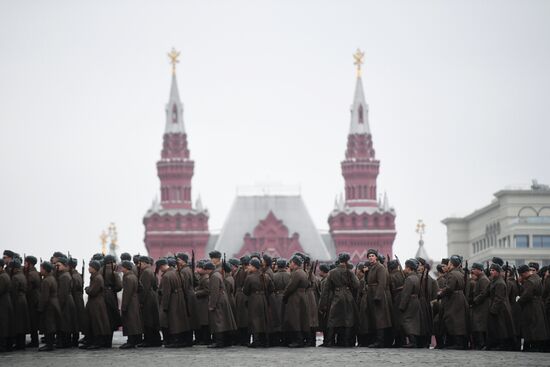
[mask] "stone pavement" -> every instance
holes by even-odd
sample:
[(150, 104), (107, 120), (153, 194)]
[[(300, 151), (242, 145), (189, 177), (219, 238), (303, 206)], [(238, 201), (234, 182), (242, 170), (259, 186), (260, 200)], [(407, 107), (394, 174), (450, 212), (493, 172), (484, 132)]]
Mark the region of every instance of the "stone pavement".
[(135, 350), (119, 350), (118, 348), (126, 339), (119, 333), (115, 333), (114, 348), (107, 350), (89, 351), (73, 349), (39, 353), (33, 350), (22, 352), (13, 352), (0, 355), (0, 366), (30, 367), (35, 366), (45, 367), (78, 366), (120, 366), (124, 364), (131, 366), (139, 365), (148, 366), (155, 364), (165, 367), (188, 365), (231, 366), (247, 367), (252, 366), (275, 366), (305, 364), (309, 367), (325, 365), (357, 366), (360, 362), (374, 367), (399, 365), (448, 366), (550, 366), (550, 354), (539, 353), (471, 351), (454, 351), (406, 349), (383, 349), (355, 348), (346, 349), (328, 348), (314, 348), (292, 349), (284, 348), (252, 349), (244, 347), (234, 347), (214, 350), (201, 346), (190, 348), (175, 349), (153, 348)]

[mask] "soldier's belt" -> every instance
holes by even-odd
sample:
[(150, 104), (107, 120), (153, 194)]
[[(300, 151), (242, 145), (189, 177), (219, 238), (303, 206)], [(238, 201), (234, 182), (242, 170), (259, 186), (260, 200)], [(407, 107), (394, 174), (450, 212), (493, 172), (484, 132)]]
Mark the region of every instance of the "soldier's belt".
[(378, 283), (367, 283), (368, 286), (378, 286)]
[(336, 290), (334, 291), (339, 291), (350, 290), (350, 288), (348, 287), (338, 287), (334, 289)]

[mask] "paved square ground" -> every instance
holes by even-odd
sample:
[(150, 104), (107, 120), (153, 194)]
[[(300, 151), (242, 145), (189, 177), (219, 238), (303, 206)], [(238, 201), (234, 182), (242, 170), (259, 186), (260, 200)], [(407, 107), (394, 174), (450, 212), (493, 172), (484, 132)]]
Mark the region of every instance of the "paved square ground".
[(294, 349), (282, 348), (252, 349), (244, 347), (234, 347), (222, 349), (209, 349), (203, 346), (179, 349), (150, 348), (144, 349), (123, 350), (117, 349), (126, 339), (117, 331), (114, 340), (114, 345), (112, 349), (89, 351), (73, 349), (48, 352), (38, 352), (34, 350), (7, 353), (0, 356), (0, 366), (34, 367), (89, 366), (151, 366), (156, 365), (164, 367), (179, 366), (235, 366), (242, 367), (298, 365), (311, 367), (316, 366), (355, 366), (359, 363), (375, 367), (400, 365), (447, 366), (550, 366), (550, 354), (539, 353), (473, 351), (454, 351), (406, 349), (334, 348), (312, 348)]

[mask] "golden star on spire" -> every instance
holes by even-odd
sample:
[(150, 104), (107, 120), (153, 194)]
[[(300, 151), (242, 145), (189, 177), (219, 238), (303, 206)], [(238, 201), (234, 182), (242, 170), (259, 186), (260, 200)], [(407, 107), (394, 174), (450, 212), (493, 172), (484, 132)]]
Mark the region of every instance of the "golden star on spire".
[(167, 54), (170, 59), (170, 63), (172, 64), (172, 71), (173, 75), (175, 75), (176, 65), (179, 61), (178, 59), (180, 55), (180, 52), (176, 51), (177, 50), (173, 47), (170, 53)]
[(353, 54), (354, 61), (354, 65), (356, 65), (356, 70), (358, 79), (360, 76), (361, 78), (361, 67), (364, 62), (363, 60), (364, 58), (364, 52), (363, 52), (358, 48), (355, 54)]
[(426, 226), (424, 223), (422, 219), (419, 219), (416, 226), (416, 233), (419, 234), (420, 238), (421, 241), (425, 232), (425, 228)]

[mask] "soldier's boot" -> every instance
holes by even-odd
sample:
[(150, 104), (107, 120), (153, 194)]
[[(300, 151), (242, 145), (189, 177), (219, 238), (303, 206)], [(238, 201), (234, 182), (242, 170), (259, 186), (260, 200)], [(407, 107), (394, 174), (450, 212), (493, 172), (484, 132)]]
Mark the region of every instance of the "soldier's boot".
[(221, 333), (215, 333), (214, 336), (214, 342), (211, 344), (206, 347), (208, 348), (224, 348), (225, 346), (223, 339), (223, 334)]
[(15, 350), (25, 350), (26, 346), (25, 340), (26, 336), (26, 334), (17, 334), (15, 338)]
[(395, 336), (394, 341), (392, 345), (393, 348), (402, 348), (405, 343), (405, 338), (403, 334), (401, 333), (395, 333)]
[(287, 346), (290, 348), (300, 348), (304, 347), (304, 341), (303, 334), (300, 332), (293, 332), (292, 335), (292, 342)]
[(384, 335), (385, 337), (384, 329), (377, 329), (376, 332), (376, 338), (375, 342), (369, 345), (369, 348), (383, 348), (384, 346)]
[(442, 349), (444, 346), (444, 340), (442, 335), (435, 335), (436, 344), (434, 348), (435, 349)]
[(256, 333), (254, 333), (252, 338), (253, 340), (252, 342), (247, 345), (247, 347), (252, 348), (258, 348), (262, 346), (260, 340), (260, 334)]
[(79, 343), (79, 336), (80, 336), (78, 332), (74, 333), (72, 333), (71, 338), (71, 343), (72, 347), (78, 347)]
[(0, 353), (6, 352), (7, 350), (7, 339), (3, 337), (0, 337)]
[(136, 339), (134, 335), (129, 335), (127, 339), (127, 342), (123, 344), (118, 348), (121, 349), (131, 349), (136, 347), (137, 343), (136, 344)]
[(356, 343), (355, 333), (354, 332), (353, 328), (349, 328), (349, 327), (343, 329), (344, 341), (344, 347), (355, 347)]
[(109, 334), (111, 335), (105, 335), (104, 340), (103, 338), (104, 342), (103, 347), (106, 348), (112, 348), (112, 345), (113, 333)]
[(310, 332), (306, 333), (305, 342), (305, 346), (310, 347), (314, 347), (316, 346), (315, 333), (313, 328), (310, 328)]
[(34, 348), (39, 346), (38, 337), (38, 332), (36, 331), (30, 332), (31, 342), (27, 343), (26, 346), (28, 348)]
[(186, 347), (192, 347), (193, 345), (193, 331), (187, 331), (186, 333), (185, 331), (183, 338), (185, 346)]
[(55, 338), (53, 333), (49, 333), (45, 334), (45, 345), (39, 348), (38, 351), (53, 351), (54, 349), (54, 342)]
[(417, 338), (413, 335), (408, 335), (407, 337), (408, 341), (406, 344), (402, 345), (402, 348), (416, 348), (420, 345), (418, 338)]
[(106, 336), (96, 336), (89, 342), (91, 343), (82, 347), (84, 347), (83, 349), (91, 350), (95, 350), (100, 349), (105, 346), (105, 339), (108, 337)]
[(331, 327), (327, 328), (323, 336), (323, 344), (319, 345), (322, 347), (333, 347), (335, 346), (334, 337), (334, 328), (329, 328)]

